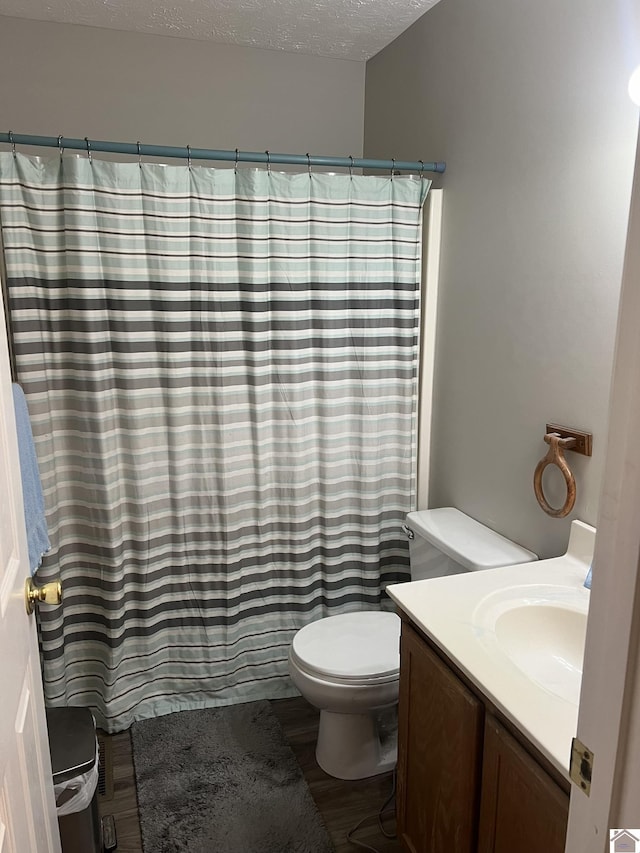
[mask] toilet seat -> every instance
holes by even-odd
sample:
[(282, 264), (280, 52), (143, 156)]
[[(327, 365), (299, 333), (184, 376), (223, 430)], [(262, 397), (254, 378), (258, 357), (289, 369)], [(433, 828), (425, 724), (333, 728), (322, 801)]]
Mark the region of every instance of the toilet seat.
[(300, 629), (294, 637), (291, 649), (291, 660), (301, 671), (314, 678), (337, 684), (362, 685), (382, 684), (397, 681), (399, 676), (399, 652), (400, 618), (394, 613), (371, 611), (362, 611), (323, 618)]

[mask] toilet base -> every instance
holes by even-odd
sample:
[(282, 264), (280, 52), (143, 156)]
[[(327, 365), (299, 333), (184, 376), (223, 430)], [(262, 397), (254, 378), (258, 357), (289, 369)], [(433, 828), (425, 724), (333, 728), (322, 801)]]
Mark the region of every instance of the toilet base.
[(316, 748), (316, 758), (320, 767), (329, 775), (338, 779), (349, 780), (363, 779), (393, 770), (397, 761), (397, 706), (365, 714), (344, 714), (321, 710), (318, 736)]

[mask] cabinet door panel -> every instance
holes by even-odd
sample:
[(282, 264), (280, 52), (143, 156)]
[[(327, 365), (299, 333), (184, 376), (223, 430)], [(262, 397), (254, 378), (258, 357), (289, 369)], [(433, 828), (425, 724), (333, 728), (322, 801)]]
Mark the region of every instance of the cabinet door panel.
[(398, 804), (398, 833), (405, 850), (417, 853), (475, 853), (479, 796), (480, 768), (484, 710), (480, 703), (407, 624), (402, 625), (399, 713)]
[(492, 716), (486, 718), (479, 839), (479, 853), (546, 853), (563, 853), (567, 826), (569, 798), (501, 725)]

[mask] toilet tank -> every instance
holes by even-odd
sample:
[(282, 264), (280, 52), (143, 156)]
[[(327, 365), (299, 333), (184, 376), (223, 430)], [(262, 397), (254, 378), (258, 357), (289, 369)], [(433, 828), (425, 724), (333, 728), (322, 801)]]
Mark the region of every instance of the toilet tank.
[(453, 507), (441, 508), (412, 512), (407, 515), (404, 529), (409, 539), (411, 571), (411, 580), (418, 580), (534, 561), (538, 559), (537, 555), (507, 539)]

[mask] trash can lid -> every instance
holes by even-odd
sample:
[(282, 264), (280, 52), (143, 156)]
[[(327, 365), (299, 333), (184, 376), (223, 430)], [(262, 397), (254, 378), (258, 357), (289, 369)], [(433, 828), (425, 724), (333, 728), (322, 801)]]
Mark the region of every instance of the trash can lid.
[(97, 744), (95, 730), (95, 723), (92, 713), (88, 708), (62, 707), (46, 709), (46, 715), (49, 738), (49, 743), (54, 785), (83, 774), (90, 770), (95, 765)]

